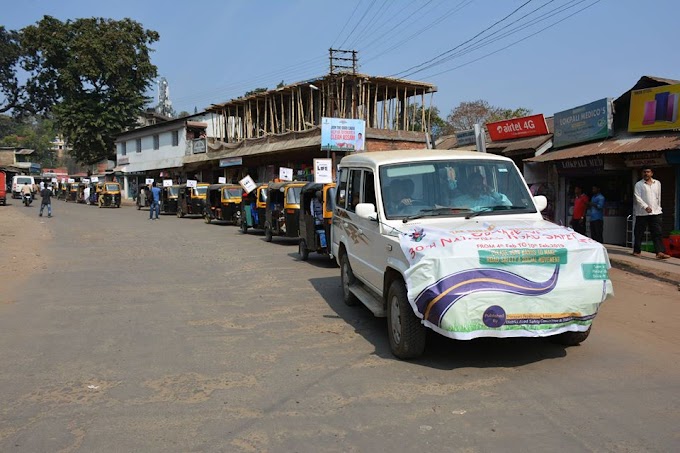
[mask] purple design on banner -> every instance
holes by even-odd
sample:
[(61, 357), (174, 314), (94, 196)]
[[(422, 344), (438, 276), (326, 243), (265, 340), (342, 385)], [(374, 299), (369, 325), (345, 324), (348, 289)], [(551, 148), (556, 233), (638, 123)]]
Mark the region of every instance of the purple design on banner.
[(416, 298), (415, 303), (419, 312), (432, 324), (439, 326), (444, 315), (457, 301), (469, 294), (485, 291), (492, 291), (529, 296), (536, 296), (546, 294), (552, 291), (557, 284), (559, 273), (559, 264), (549, 279), (544, 282), (534, 282), (514, 273), (500, 269), (484, 268), (465, 270), (445, 277), (422, 291)]

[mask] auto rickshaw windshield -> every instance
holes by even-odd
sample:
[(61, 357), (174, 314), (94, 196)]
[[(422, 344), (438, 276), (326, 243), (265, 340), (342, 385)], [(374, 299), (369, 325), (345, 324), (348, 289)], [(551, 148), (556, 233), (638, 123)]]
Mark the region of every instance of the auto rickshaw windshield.
[(227, 198), (241, 198), (242, 194), (242, 190), (239, 188), (229, 188), (225, 189), (225, 194)]
[(178, 195), (178, 187), (171, 186), (173, 187), (167, 187), (167, 191), (169, 196), (172, 197), (177, 197)]
[(116, 184), (107, 184), (106, 187), (106, 191), (117, 191), (119, 190), (119, 186)]
[(193, 188), (193, 195), (195, 196), (202, 197), (202, 198), (206, 197), (208, 186), (200, 186)]
[(287, 190), (286, 197), (286, 203), (291, 204), (300, 204), (300, 195), (302, 191), (302, 187), (292, 187)]

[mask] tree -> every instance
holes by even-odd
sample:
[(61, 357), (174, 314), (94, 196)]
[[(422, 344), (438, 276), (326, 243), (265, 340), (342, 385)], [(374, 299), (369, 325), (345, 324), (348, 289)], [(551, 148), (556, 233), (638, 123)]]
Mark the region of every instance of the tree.
[(33, 149), (34, 153), (31, 157), (31, 161), (41, 164), (44, 167), (54, 167), (57, 162), (57, 157), (52, 149), (53, 143), (52, 143), (56, 136), (54, 123), (50, 118), (36, 117), (31, 117), (13, 118), (0, 115), (3, 125), (7, 125), (6, 133), (0, 134), (0, 146), (7, 146), (21, 148)]
[(448, 114), (446, 121), (448, 126), (447, 133), (451, 133), (473, 129), (476, 123), (484, 124), (505, 119), (509, 119), (521, 116), (525, 116), (531, 113), (529, 109), (521, 107), (514, 110), (493, 106), (484, 100), (475, 100), (477, 101), (462, 102)]
[[(426, 126), (429, 120), (430, 127), (429, 131), (434, 139), (440, 136), (448, 124), (441, 118), (439, 110), (437, 107), (432, 106), (431, 108), (425, 108), (425, 120)], [(408, 106), (408, 112), (409, 118), (413, 118), (413, 122), (409, 126), (409, 130), (422, 131), (422, 122), (423, 106), (417, 103), (414, 104)]]
[(17, 75), (21, 54), (21, 48), (19, 42), (19, 34), (15, 31), (6, 30), (4, 26), (0, 26), (0, 113), (6, 112), (18, 105), (21, 99), (21, 92), (19, 88), (19, 83)]
[(177, 118), (181, 118), (183, 117), (190, 116), (190, 113), (187, 111), (181, 111), (177, 116)]
[(144, 94), (157, 74), (157, 69), (150, 61), (150, 45), (160, 37), (157, 32), (145, 29), (138, 23), (130, 19), (116, 20), (100, 18), (91, 18), (62, 21), (46, 15), (37, 24), (26, 27), (19, 34), (21, 49), (21, 66), (28, 76), (24, 90), (25, 102), (18, 107), (24, 113), (44, 114), (51, 112), (60, 130), (72, 147), (71, 155), (81, 163), (90, 164), (115, 155), (114, 138), (120, 132), (135, 126), (138, 114), (149, 99)]

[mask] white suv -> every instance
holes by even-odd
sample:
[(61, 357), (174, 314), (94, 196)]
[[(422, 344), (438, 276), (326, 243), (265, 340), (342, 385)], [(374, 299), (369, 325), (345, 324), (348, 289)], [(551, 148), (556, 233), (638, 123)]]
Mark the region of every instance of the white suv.
[(613, 293), (608, 274), (609, 262), (606, 250), (602, 245), (569, 229), (543, 220), (540, 212), (548, 204), (544, 196), (532, 197), (519, 171), (511, 160), (500, 156), (462, 151), (410, 150), (353, 154), (342, 159), (339, 166), (338, 184), (332, 230), (332, 251), (340, 266), (344, 302), (351, 306), (361, 301), (377, 316), (387, 317), (388, 331), (392, 352), (399, 358), (416, 358), (424, 352), (427, 327), (454, 340), (487, 337), (550, 336), (564, 345), (575, 345), (586, 339), (600, 304)]

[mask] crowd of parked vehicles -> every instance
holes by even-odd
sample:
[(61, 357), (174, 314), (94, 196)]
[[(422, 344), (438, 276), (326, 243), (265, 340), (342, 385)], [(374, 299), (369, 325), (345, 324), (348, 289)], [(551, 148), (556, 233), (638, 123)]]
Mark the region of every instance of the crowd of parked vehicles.
[[(337, 168), (336, 183), (321, 183), (302, 181), (257, 183), (249, 193), (236, 184), (180, 184), (161, 188), (160, 211), (182, 217), (203, 218), (206, 223), (225, 222), (238, 226), (243, 234), (259, 230), (267, 243), (279, 238), (297, 238), (300, 259), (304, 261), (314, 252), (339, 264), (343, 299), (348, 306), (364, 304), (375, 316), (387, 318), (388, 335), (392, 353), (403, 360), (419, 357), (425, 349), (427, 328), (452, 339), (467, 340), (483, 337), (548, 337), (562, 345), (577, 345), (587, 338), (600, 304), (614, 293), (608, 276), (609, 260), (604, 246), (564, 227), (545, 221), (540, 214), (547, 204), (545, 196), (532, 196), (519, 170), (509, 158), (473, 152), (414, 150), (360, 153), (344, 157)], [(94, 185), (96, 205), (120, 207), (120, 186), (107, 182)], [(89, 202), (81, 184), (60, 184), (58, 197), (67, 201)], [(143, 187), (136, 200), (138, 210), (150, 205), (151, 192)]]

